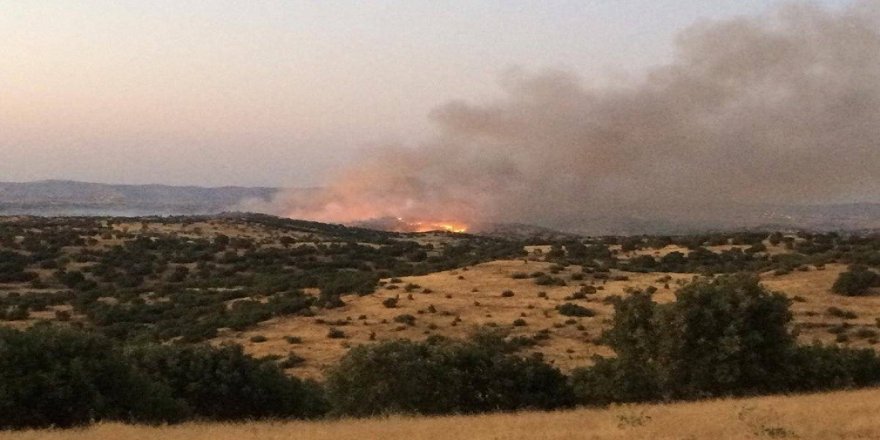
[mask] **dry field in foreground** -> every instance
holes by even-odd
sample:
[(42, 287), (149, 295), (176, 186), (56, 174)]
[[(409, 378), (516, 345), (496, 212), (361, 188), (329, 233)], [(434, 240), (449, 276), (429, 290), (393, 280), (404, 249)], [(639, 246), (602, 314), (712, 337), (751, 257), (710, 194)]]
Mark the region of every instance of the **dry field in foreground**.
[(779, 438), (828, 440), (837, 439), (880, 439), (880, 389), (866, 390), (795, 396), (777, 396), (657, 405), (635, 405), (617, 406), (606, 409), (588, 409), (547, 413), (528, 413), (414, 418), (408, 417), (310, 422), (224, 424), (218, 423), (192, 423), (163, 427), (133, 426), (111, 423), (78, 430), (0, 432), (0, 440), (83, 440), (87, 439), (106, 440), (257, 440), (304, 439), (313, 440), (355, 440), (372, 439), (395, 440), (450, 439), (498, 440), (603, 439), (758, 439)]

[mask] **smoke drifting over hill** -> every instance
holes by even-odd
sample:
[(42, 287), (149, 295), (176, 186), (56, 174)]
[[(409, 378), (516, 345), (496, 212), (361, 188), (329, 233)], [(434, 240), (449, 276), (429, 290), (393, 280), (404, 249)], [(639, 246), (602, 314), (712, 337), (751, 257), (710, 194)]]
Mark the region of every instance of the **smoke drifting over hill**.
[(678, 35), (675, 59), (625, 86), (595, 88), (569, 72), (525, 73), (513, 70), (502, 79), (503, 98), (490, 103), (449, 102), (435, 109), (430, 116), (442, 128), (440, 137), (417, 148), (393, 147), (371, 152), (354, 166), (340, 171), (323, 191), (308, 195), (282, 194), (262, 209), (277, 214), (324, 221), (347, 222), (382, 217), (414, 219), (480, 221), (518, 221), (577, 230), (584, 220), (678, 212), (680, 216), (722, 214), (716, 210), (734, 203), (812, 203), (869, 199), (880, 187), (880, 1), (866, 1), (841, 11), (824, 10), (817, 6), (787, 5), (766, 16), (697, 24)]

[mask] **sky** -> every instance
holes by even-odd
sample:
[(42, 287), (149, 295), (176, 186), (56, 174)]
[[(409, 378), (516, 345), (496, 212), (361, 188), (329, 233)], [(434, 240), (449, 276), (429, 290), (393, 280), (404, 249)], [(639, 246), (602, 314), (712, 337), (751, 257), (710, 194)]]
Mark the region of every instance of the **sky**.
[[(776, 1), (737, 0), (447, 1), (410, 0), (390, 1), (88, 1), (0, 0), (0, 181), (68, 179), (98, 182), (222, 186), (226, 185), (306, 187), (324, 185), (334, 172), (386, 147), (402, 145), (417, 149), (440, 130), (430, 113), (452, 101), (486, 102), (502, 94), (503, 80), (513, 72), (543, 72), (549, 69), (573, 73), (589, 84), (627, 83), (675, 57), (676, 35), (695, 23), (760, 14), (781, 4)], [(834, 10), (850, 4), (847, 0), (812, 2)]]

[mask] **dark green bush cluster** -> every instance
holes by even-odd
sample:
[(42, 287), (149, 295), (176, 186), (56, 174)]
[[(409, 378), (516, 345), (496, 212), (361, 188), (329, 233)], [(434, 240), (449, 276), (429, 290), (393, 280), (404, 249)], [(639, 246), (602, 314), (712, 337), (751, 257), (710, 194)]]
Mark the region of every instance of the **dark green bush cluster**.
[(860, 265), (853, 265), (846, 271), (841, 273), (833, 285), (831, 290), (835, 293), (848, 296), (859, 296), (867, 294), (872, 287), (880, 287), (880, 274), (871, 270), (864, 266)]
[(12, 251), (0, 250), (0, 283), (14, 283), (32, 281), (37, 275), (34, 273), (26, 270), (30, 261), (26, 256)]
[(218, 420), (234, 420), (273, 417), (307, 417), (322, 413), (326, 410), (318, 387), (286, 376), (273, 364), (248, 357), (238, 346), (215, 348), (204, 346), (147, 346), (124, 352), (108, 339), (98, 335), (44, 325), (24, 331), (0, 328), (0, 428), (67, 427), (103, 420), (150, 423), (175, 422), (190, 418)]
[(66, 427), (85, 424), (95, 420), (119, 420), (135, 422), (178, 421), (184, 404), (173, 399), (169, 390), (130, 367), (120, 351), (104, 338), (72, 331), (52, 328), (37, 328), (24, 332), (4, 328), (0, 330), (0, 428), (18, 428), (55, 426)]
[(555, 368), (535, 358), (522, 358), (500, 349), (503, 344), (472, 341), (468, 342), (434, 339), (427, 342), (413, 342), (405, 340), (386, 342), (370, 346), (360, 346), (351, 350), (329, 374), (326, 383), (328, 399), (334, 412), (341, 415), (362, 416), (391, 413), (446, 414), (527, 409), (549, 409), (570, 406), (573, 402), (573, 396), (566, 377)]
[(318, 415), (325, 410), (320, 393), (316, 386), (284, 375), (275, 364), (254, 359), (243, 352), (240, 346), (226, 346), (218, 348), (200, 345), (190, 346), (160, 346), (152, 345), (129, 350), (127, 357), (137, 370), (170, 389), (172, 397), (185, 403), (186, 414), (193, 417), (215, 420), (225, 420), (290, 417), (305, 417)]
[(567, 316), (580, 317), (591, 317), (595, 315), (595, 312), (592, 310), (574, 303), (564, 303), (556, 307), (558, 311), (561, 315)]
[(647, 293), (636, 293), (616, 304), (613, 324), (603, 337), (617, 354), (617, 358), (599, 358), (593, 367), (577, 370), (572, 379), (580, 401), (586, 404), (699, 398), (828, 389), (844, 386), (864, 386), (880, 382), (880, 360), (872, 350), (853, 350), (820, 346), (798, 347), (789, 329), (791, 318), (788, 300), (782, 294), (768, 292), (758, 282), (757, 277), (749, 275), (733, 275), (710, 280), (699, 280), (679, 290), (674, 303), (656, 304)]

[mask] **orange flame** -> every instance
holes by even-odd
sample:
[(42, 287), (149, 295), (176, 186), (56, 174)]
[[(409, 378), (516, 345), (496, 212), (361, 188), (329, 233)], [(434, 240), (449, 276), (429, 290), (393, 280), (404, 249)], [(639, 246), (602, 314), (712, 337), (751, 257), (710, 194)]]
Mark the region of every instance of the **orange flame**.
[(464, 233), (468, 231), (468, 225), (457, 221), (408, 221), (400, 217), (397, 217), (400, 232), (419, 232), (442, 231), (456, 233)]

